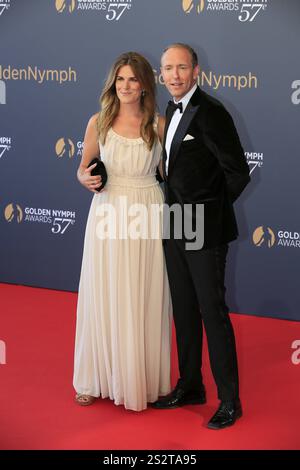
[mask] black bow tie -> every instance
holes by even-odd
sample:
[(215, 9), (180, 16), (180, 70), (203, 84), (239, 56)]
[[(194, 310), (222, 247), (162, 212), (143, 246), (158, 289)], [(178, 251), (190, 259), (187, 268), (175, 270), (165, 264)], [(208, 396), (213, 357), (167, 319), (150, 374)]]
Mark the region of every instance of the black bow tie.
[(175, 103), (174, 101), (170, 100), (168, 103), (168, 107), (172, 110), (173, 114), (176, 110), (177, 109), (179, 109), (180, 113), (184, 112), (183, 111), (183, 107), (182, 102)]

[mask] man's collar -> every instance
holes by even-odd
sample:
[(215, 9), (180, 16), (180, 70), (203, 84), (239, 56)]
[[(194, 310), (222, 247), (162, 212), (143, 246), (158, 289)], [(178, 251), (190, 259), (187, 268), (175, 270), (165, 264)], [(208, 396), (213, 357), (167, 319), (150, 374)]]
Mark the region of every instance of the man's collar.
[(189, 91), (186, 95), (179, 100), (177, 102), (174, 98), (173, 101), (176, 103), (181, 102), (183, 107), (183, 112), (184, 112), (187, 105), (195, 91), (196, 91), (197, 87), (197, 82)]

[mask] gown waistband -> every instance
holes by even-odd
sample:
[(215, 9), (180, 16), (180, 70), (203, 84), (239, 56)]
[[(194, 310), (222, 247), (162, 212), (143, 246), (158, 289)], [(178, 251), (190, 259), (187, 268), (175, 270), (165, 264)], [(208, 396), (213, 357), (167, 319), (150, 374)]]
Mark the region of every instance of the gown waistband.
[(118, 176), (109, 174), (107, 184), (111, 186), (115, 186), (131, 188), (147, 188), (159, 185), (155, 175), (137, 176), (132, 177), (126, 176)]

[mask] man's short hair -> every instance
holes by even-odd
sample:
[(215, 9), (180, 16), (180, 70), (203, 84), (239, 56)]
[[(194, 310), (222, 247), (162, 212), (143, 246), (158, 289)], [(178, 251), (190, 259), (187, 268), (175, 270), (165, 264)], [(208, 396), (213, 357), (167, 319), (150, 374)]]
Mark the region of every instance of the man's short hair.
[(174, 43), (172, 44), (171, 44), (164, 49), (163, 54), (172, 48), (181, 48), (185, 49), (189, 52), (191, 57), (193, 69), (194, 68), (198, 65), (198, 58), (197, 54), (193, 48), (187, 44), (183, 43)]

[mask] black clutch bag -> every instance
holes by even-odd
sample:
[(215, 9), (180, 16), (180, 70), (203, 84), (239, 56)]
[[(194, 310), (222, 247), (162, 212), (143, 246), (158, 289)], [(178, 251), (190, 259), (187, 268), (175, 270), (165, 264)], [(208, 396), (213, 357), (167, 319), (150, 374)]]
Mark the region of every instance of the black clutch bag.
[(107, 174), (105, 166), (103, 162), (98, 158), (94, 158), (89, 164), (88, 167), (92, 166), (93, 164), (97, 163), (97, 164), (93, 170), (91, 171), (91, 175), (94, 176), (101, 176), (101, 186), (98, 188), (96, 188), (96, 191), (99, 191), (103, 189), (107, 181)]

